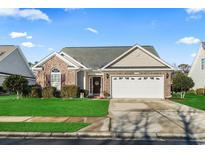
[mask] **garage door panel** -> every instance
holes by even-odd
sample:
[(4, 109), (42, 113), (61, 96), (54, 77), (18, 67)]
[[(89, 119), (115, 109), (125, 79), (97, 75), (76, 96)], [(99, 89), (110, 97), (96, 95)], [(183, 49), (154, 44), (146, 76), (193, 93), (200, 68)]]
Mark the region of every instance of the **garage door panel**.
[(115, 98), (164, 98), (164, 78), (162, 77), (112, 77), (112, 82), (111, 86), (112, 92), (112, 97)]

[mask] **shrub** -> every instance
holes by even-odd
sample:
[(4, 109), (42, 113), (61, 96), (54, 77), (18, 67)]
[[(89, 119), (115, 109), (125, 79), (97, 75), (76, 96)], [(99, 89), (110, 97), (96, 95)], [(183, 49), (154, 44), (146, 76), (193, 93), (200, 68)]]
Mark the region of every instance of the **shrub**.
[(199, 95), (204, 95), (204, 91), (205, 89), (203, 88), (198, 88), (200, 89), (196, 89), (196, 94)]
[(181, 96), (181, 98), (184, 98), (187, 91), (193, 87), (194, 86), (194, 82), (193, 82), (192, 78), (189, 77), (180, 72), (178, 72), (173, 76), (172, 87), (172, 91), (175, 92), (180, 92)]
[(30, 96), (36, 98), (41, 98), (42, 96), (42, 90), (41, 86), (37, 85), (36, 85), (32, 87), (31, 90)]
[(42, 91), (42, 94), (43, 98), (51, 98), (55, 96), (56, 89), (57, 88), (53, 87), (47, 86), (49, 87), (44, 87)]
[(187, 90), (187, 94), (196, 94), (196, 91), (192, 89), (188, 91)]
[(109, 97), (110, 95), (108, 92), (104, 91), (103, 90), (103, 94), (105, 98)]
[(61, 97), (66, 98), (68, 98), (73, 97), (71, 98), (75, 97), (78, 97), (79, 95), (79, 87), (75, 85), (66, 85), (62, 87), (61, 92)]
[(0, 93), (6, 93), (6, 91), (1, 85), (0, 88)]
[(27, 86), (23, 88), (22, 91), (22, 96), (25, 97), (29, 97), (31, 93), (31, 90), (32, 86)]
[(11, 92), (16, 92), (17, 98), (18, 100), (19, 98), (19, 97), (23, 95), (23, 91), (27, 91), (26, 90), (28, 87), (28, 81), (25, 77), (18, 75), (12, 75), (8, 76), (4, 81), (3, 84), (3, 88)]
[(85, 89), (80, 89), (80, 93), (84, 93), (84, 97), (88, 97), (89, 93), (89, 91)]

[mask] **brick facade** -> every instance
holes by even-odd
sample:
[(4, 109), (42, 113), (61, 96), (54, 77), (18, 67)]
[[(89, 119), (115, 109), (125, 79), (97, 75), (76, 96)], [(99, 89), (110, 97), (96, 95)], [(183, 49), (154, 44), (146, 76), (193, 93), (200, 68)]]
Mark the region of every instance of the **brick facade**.
[[(103, 81), (104, 85), (103, 84), (104, 90), (104, 91), (110, 94), (110, 90), (111, 86), (110, 85), (112, 76), (150, 76), (148, 77), (153, 76), (162, 76), (163, 74), (164, 78), (164, 94), (165, 98), (167, 98), (171, 97), (171, 71), (147, 71), (135, 72), (131, 71), (127, 72), (119, 72), (115, 71), (111, 72), (110, 71), (108, 72), (104, 72), (104, 77)], [(105, 77), (108, 75), (106, 74), (109, 74), (109, 78)]]
[[(111, 87), (110, 85), (112, 77), (113, 76), (158, 76), (164, 76), (164, 94), (165, 98), (167, 98), (171, 96), (171, 72), (173, 71), (138, 71), (140, 72), (134, 71), (115, 71), (109, 72), (111, 71), (107, 72), (103, 72), (103, 75), (101, 75), (102, 79), (102, 85), (101, 90), (110, 94)], [(62, 60), (56, 56), (54, 56), (47, 61), (47, 62), (42, 65), (43, 70), (38, 70), (36, 74), (37, 83), (43, 87), (47, 86), (45, 84), (46, 76), (47, 74), (51, 74), (51, 70), (54, 68), (56, 68), (60, 70), (61, 74), (65, 74), (65, 85), (70, 85), (77, 84), (77, 78), (76, 76), (77, 74), (75, 70), (69, 70), (68, 68), (68, 64), (67, 64)], [(88, 72), (86, 72), (86, 89), (89, 90), (89, 86), (90, 84)], [(106, 75), (109, 74), (109, 77)]]
[(67, 64), (62, 60), (56, 56), (54, 56), (47, 61), (47, 62), (42, 65), (42, 68), (44, 69), (37, 71), (36, 75), (37, 83), (37, 84), (41, 85), (43, 87), (47, 86), (45, 84), (46, 76), (47, 74), (51, 74), (51, 70), (54, 68), (58, 68), (56, 69), (60, 70), (61, 74), (65, 74), (65, 85), (72, 85), (77, 83), (76, 78), (76, 71), (74, 70), (69, 70), (68, 68), (68, 64)]

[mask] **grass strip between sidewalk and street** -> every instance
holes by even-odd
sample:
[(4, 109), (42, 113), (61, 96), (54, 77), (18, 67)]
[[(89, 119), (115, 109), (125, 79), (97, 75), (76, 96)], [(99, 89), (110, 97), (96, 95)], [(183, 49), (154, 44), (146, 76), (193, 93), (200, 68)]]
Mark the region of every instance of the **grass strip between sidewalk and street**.
[(0, 132), (36, 132), (75, 132), (89, 125), (88, 123), (84, 123), (76, 122), (72, 123), (64, 122), (0, 122)]

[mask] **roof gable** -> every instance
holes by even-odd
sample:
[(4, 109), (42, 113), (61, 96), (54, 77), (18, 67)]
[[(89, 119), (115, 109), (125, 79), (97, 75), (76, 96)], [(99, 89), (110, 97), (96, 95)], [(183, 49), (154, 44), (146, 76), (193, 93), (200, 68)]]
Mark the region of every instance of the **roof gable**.
[(128, 53), (122, 57), (120, 58), (108, 67), (109, 68), (168, 68), (168, 66), (167, 66), (161, 62), (154, 58), (148, 54), (142, 51), (141, 49), (137, 48), (132, 51)]
[[(122, 54), (118, 57), (103, 67), (102, 69), (106, 69), (112, 65), (116, 62), (118, 61), (127, 55), (133, 52), (134, 50), (139, 49), (143, 52), (145, 53), (159, 62), (165, 65), (163, 66), (166, 66), (166, 69), (173, 70), (175, 69), (170, 65), (161, 59), (158, 55), (158, 54), (156, 55), (155, 53), (151, 52), (144, 48), (143, 47), (143, 46), (136, 45), (134, 46), (127, 51)], [(146, 68), (150, 69), (151, 67), (149, 66)], [(132, 61), (136, 60), (137, 59), (132, 59)], [(127, 67), (130, 69), (130, 66)], [(156, 61), (155, 64), (156, 66)], [(134, 63), (136, 63), (135, 61)], [(158, 67), (157, 69), (159, 69)]]
[(0, 61), (1, 61), (5, 58), (17, 48), (16, 46), (12, 45), (0, 45)]
[(6, 55), (7, 56), (2, 59), (1, 58), (0, 65), (0, 71), (1, 73), (10, 74), (15, 74), (20, 75), (31, 78), (34, 78), (34, 75), (28, 65), (28, 63), (21, 50), (21, 49), (15, 46), (14, 50), (11, 50), (12, 48), (9, 49), (4, 56)]
[(205, 87), (205, 79), (204, 81), (205, 74), (205, 70), (202, 70), (201, 65), (201, 60), (205, 58), (205, 43), (203, 42), (202, 42), (198, 51), (197, 54), (194, 59), (190, 70), (188, 76), (189, 76), (194, 80), (195, 86), (194, 84), (194, 89), (198, 88), (202, 88)]
[[(101, 68), (121, 55), (133, 47), (131, 46), (107, 46), (105, 47), (66, 47), (62, 49), (60, 53), (64, 53), (75, 59), (77, 61), (88, 68), (96, 69), (100, 69)], [(151, 46), (142, 46), (145, 48), (151, 53), (158, 57), (160, 57), (159, 56), (155, 49)]]
[(42, 59), (42, 60), (32, 67), (33, 70), (38, 69), (38, 67), (40, 67), (49, 60), (53, 57), (56, 56), (65, 62), (69, 67), (78, 68), (78, 67), (63, 56), (58, 53), (54, 52), (52, 53), (48, 56)]

